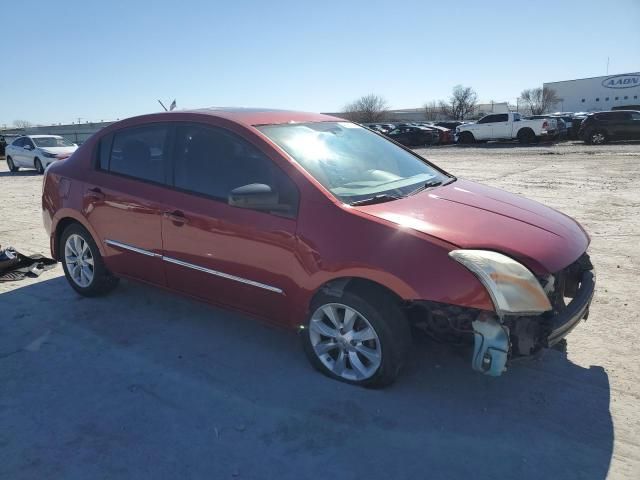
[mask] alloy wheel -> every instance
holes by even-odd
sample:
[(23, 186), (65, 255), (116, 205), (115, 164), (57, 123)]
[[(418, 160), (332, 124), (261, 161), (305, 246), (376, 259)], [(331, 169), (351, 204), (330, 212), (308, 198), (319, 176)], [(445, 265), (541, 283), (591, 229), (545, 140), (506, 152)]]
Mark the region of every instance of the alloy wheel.
[(381, 365), (382, 357), (381, 345), (378, 336), (370, 322), (361, 314), (354, 309), (346, 305), (338, 303), (327, 303), (318, 308), (311, 318), (309, 325), (309, 337), (315, 354), (325, 367), (334, 374), (347, 380), (357, 381), (365, 380), (373, 376)]
[(591, 140), (593, 144), (603, 144), (605, 140), (605, 137), (603, 133), (599, 132), (596, 133), (595, 133), (591, 136)]
[(94, 259), (88, 242), (78, 234), (72, 234), (67, 239), (65, 246), (65, 262), (68, 273), (73, 282), (80, 287), (85, 288), (89, 286), (92, 282), (95, 274), (94, 265)]

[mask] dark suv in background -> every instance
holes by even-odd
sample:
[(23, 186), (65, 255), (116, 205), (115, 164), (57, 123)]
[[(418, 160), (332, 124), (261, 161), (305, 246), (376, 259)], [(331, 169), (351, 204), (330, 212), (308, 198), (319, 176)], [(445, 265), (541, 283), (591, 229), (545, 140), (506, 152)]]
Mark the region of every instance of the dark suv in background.
[(588, 144), (603, 144), (611, 140), (640, 140), (640, 111), (626, 110), (617, 110), (592, 113), (586, 116), (580, 125), (579, 138), (584, 140)]

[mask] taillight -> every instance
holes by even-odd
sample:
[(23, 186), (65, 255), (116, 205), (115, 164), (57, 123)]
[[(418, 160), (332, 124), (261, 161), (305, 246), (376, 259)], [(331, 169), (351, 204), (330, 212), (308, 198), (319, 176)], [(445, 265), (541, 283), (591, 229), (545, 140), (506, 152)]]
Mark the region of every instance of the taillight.
[(544, 129), (547, 129), (548, 127), (548, 122), (545, 120), (542, 125), (543, 130)]

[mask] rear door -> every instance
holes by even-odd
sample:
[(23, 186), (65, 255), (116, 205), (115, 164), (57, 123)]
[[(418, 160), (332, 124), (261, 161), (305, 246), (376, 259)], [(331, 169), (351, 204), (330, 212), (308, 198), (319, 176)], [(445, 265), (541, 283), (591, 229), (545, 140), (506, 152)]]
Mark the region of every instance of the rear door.
[(625, 138), (628, 126), (627, 123), (629, 116), (627, 112), (605, 112), (607, 113), (598, 114), (598, 116), (610, 137), (616, 139)]
[[(299, 191), (289, 177), (262, 152), (241, 136), (222, 128), (195, 123), (177, 125), (174, 153), (173, 180), (174, 189), (165, 196), (166, 210), (162, 222), (162, 230), (166, 275), (169, 287), (212, 302), (226, 305), (273, 320), (283, 322), (287, 319), (287, 296), (298, 288), (291, 275), (298, 263), (296, 255), (296, 217)], [(273, 213), (228, 205), (229, 193), (235, 188), (254, 183), (266, 184), (279, 193), (280, 203), (289, 206), (289, 210)]]
[(9, 155), (11, 155), (14, 165), (19, 166), (23, 166), (24, 158), (24, 152), (25, 152), (23, 148), (24, 144), (24, 136), (15, 140), (10, 146), (9, 151)]
[(92, 171), (84, 188), (84, 213), (104, 246), (106, 266), (115, 273), (131, 277), (146, 282), (161, 285), (165, 284), (164, 271), (162, 263), (161, 224), (163, 209), (159, 201), (164, 197), (170, 135), (170, 125), (166, 123), (154, 123), (119, 130), (102, 138), (99, 145), (96, 169)]

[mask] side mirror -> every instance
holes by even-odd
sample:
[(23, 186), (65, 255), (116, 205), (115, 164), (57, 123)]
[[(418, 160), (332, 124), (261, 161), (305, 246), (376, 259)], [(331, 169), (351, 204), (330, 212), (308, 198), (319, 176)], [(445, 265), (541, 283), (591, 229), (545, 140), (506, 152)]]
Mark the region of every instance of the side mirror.
[(33, 147), (32, 146), (27, 144), (26, 146), (25, 144), (23, 148), (26, 150), (30, 150), (28, 151), (32, 150)]
[(279, 195), (269, 185), (263, 184), (255, 183), (238, 187), (232, 190), (228, 197), (228, 205), (237, 207), (268, 211), (284, 211), (289, 210), (289, 206), (279, 204)]

